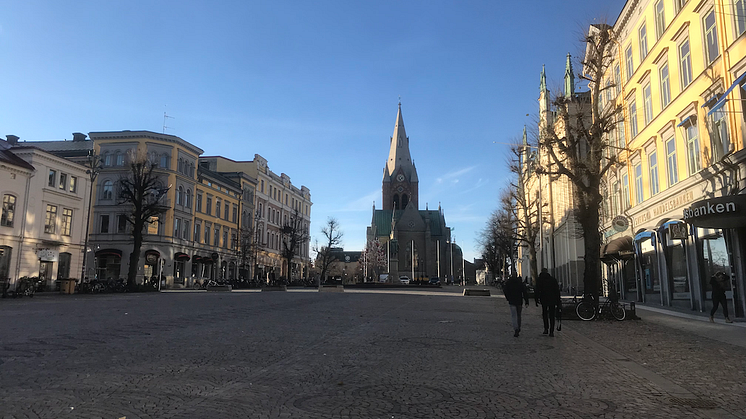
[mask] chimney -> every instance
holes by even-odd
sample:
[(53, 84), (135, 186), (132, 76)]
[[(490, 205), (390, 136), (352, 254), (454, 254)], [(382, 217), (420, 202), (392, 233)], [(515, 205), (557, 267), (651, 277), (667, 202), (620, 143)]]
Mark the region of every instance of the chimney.
[(86, 134), (76, 132), (72, 134), (73, 136), (73, 141), (85, 141), (87, 136)]
[(7, 141), (9, 144), (13, 145), (17, 145), (18, 143), (19, 137), (15, 135), (6, 135)]

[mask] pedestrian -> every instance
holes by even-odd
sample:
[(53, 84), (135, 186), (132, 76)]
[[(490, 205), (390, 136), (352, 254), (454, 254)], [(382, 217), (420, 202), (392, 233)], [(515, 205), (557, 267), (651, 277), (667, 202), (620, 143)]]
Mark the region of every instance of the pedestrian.
[(525, 285), (518, 276), (512, 276), (504, 285), (503, 290), (510, 307), (512, 324), (514, 331), (514, 337), (518, 337), (521, 329), (521, 320), (522, 302), (525, 301), (525, 306), (528, 307), (529, 303), (528, 293)]
[(714, 315), (717, 310), (719, 304), (722, 304), (724, 317), (726, 323), (732, 323), (732, 321), (729, 317), (726, 294), (727, 282), (728, 276), (722, 271), (718, 271), (711, 278), (710, 282), (712, 290), (712, 299), (713, 307), (710, 313), (710, 317), (709, 318), (710, 322), (714, 322)]
[(549, 334), (550, 338), (554, 336), (555, 320), (555, 314), (557, 307), (560, 303), (560, 290), (556, 279), (549, 274), (547, 268), (543, 268), (537, 280), (535, 291), (535, 295), (536, 305), (542, 304), (542, 315), (544, 327), (543, 334)]

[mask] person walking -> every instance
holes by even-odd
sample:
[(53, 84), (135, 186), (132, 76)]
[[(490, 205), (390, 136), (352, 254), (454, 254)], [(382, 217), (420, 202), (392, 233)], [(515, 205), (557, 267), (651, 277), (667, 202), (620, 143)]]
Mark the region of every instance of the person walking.
[(535, 291), (535, 295), (536, 305), (542, 304), (542, 315), (544, 327), (543, 334), (549, 334), (550, 338), (554, 336), (556, 307), (560, 304), (560, 290), (556, 279), (549, 274), (547, 268), (543, 268), (537, 280)]
[(521, 322), (522, 302), (525, 301), (525, 306), (528, 307), (529, 303), (528, 293), (526, 287), (519, 277), (514, 275), (507, 281), (503, 287), (503, 290), (510, 307), (512, 324), (514, 331), (514, 337), (518, 337), (521, 329)]
[(729, 317), (726, 294), (726, 290), (728, 277), (723, 271), (718, 271), (711, 278), (710, 282), (712, 289), (712, 299), (713, 307), (710, 313), (710, 322), (714, 322), (714, 315), (720, 303), (723, 308), (723, 312), (726, 323), (732, 323), (732, 321)]

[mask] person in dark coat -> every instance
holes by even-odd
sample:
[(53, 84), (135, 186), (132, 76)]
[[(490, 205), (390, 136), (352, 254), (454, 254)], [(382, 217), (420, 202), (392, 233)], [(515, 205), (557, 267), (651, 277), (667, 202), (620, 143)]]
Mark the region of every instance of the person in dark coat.
[(710, 322), (714, 322), (714, 315), (717, 310), (719, 304), (722, 304), (724, 317), (726, 323), (732, 323), (732, 321), (729, 317), (726, 294), (728, 276), (724, 272), (720, 271), (711, 277), (710, 283), (712, 290), (712, 299), (713, 307), (710, 314)]
[(535, 291), (535, 299), (538, 306), (539, 302), (542, 306), (542, 315), (544, 326), (543, 334), (549, 334), (550, 338), (554, 336), (555, 322), (555, 314), (558, 304), (560, 304), (560, 290), (556, 279), (549, 274), (547, 268), (543, 268), (537, 280)]
[(514, 337), (518, 337), (521, 329), (521, 322), (522, 302), (525, 301), (526, 308), (529, 304), (528, 293), (526, 287), (519, 277), (513, 276), (504, 284), (503, 289), (506, 299), (510, 305), (512, 325), (514, 329)]

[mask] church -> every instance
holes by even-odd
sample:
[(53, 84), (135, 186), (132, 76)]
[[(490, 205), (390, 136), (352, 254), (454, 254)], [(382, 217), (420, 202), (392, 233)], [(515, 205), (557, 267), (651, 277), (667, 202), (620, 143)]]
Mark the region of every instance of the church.
[(382, 192), (382, 209), (376, 209), (374, 204), (371, 224), (367, 229), (367, 242), (377, 240), (386, 247), (388, 266), (384, 268), (393, 280), (405, 275), (414, 281), (425, 281), (433, 277), (438, 277), (444, 282), (455, 279), (457, 283), (462, 276), (463, 263), (461, 250), (451, 239), (451, 230), (446, 224), (443, 211), (439, 205), (437, 210), (419, 209), (419, 181), (416, 168), (410, 153), (410, 140), (406, 133), (402, 116), (401, 103), (399, 107), (387, 161), (383, 169)]

